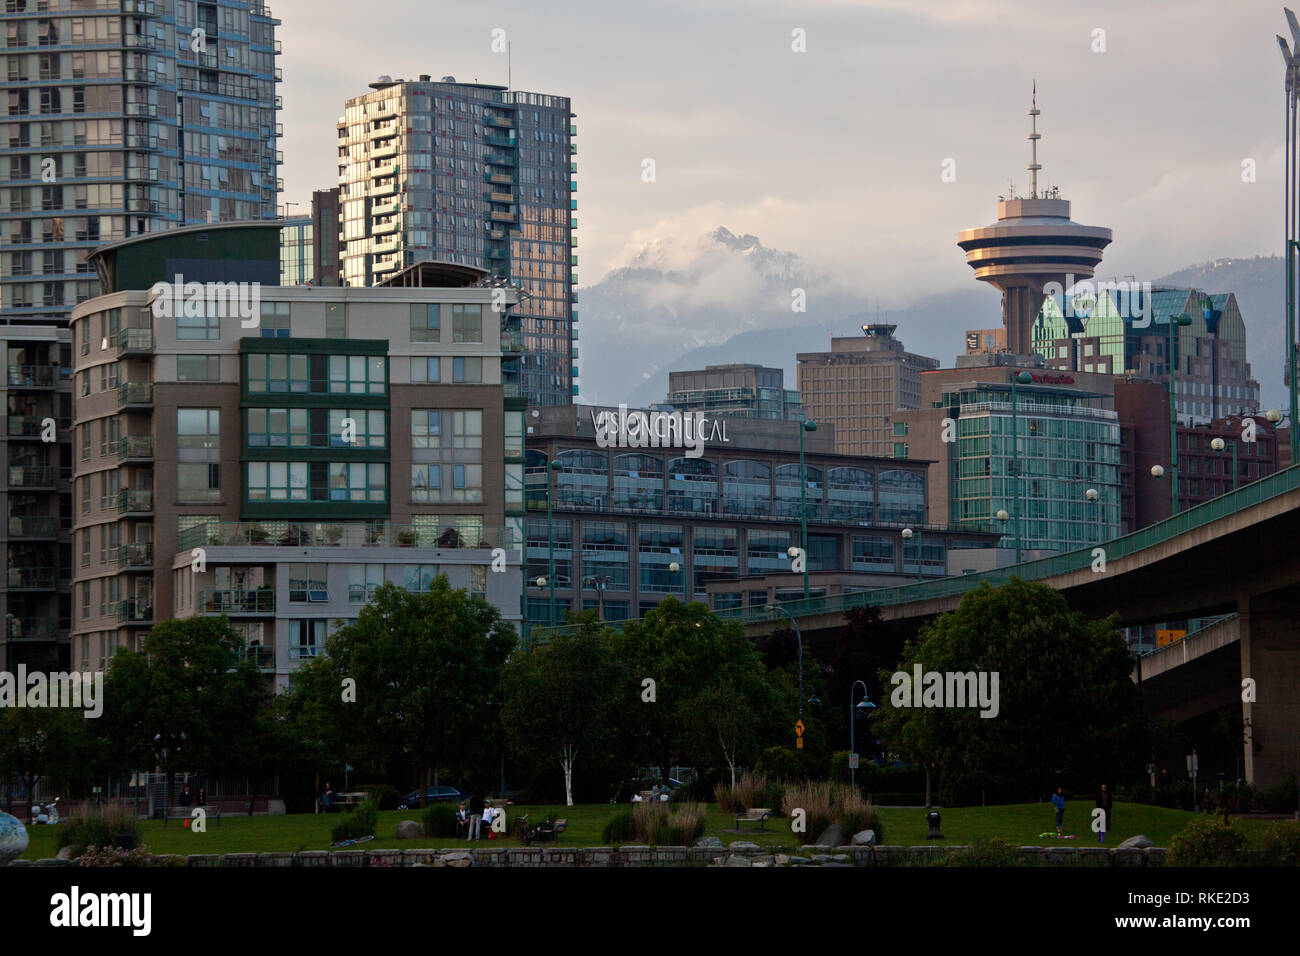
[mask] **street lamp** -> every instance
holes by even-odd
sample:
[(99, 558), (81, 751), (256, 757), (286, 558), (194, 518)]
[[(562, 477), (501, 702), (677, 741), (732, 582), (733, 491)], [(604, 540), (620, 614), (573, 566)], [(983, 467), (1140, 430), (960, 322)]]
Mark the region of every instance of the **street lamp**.
[[(1285, 358), (1291, 422), (1300, 421), (1300, 403), (1297, 392), (1296, 369), (1295, 298), (1295, 251), (1300, 225), (1297, 219), (1297, 103), (1300, 98), (1300, 22), (1291, 10), (1284, 9), (1294, 44), (1294, 50), (1280, 34), (1277, 39), (1285, 66), (1284, 74), (1286, 169), (1284, 189), (1285, 263), (1286, 267)], [(1289, 436), (1292, 464), (1300, 460), (1300, 435), (1293, 427)]]
[(1010, 464), (1013, 475), (1013, 485), (1014, 529), (1017, 565), (1022, 562), (1022, 543), (1020, 514), (1021, 510), (1020, 483), (1020, 471), (1018, 421), (1018, 384), (1029, 384), (1032, 380), (1032, 374), (1022, 371), (1011, 376), (1012, 444)]
[(612, 577), (608, 575), (603, 576), (597, 576), (593, 575), (583, 578), (583, 584), (585, 588), (589, 584), (597, 591), (598, 597), (598, 621), (603, 622), (603, 606), (604, 592), (612, 581)]
[(805, 464), (804, 437), (804, 432), (814, 432), (817, 428), (817, 422), (810, 420), (804, 420), (799, 429), (801, 498), (801, 546), (804, 560), (803, 575), (803, 583), (804, 599), (808, 600), (810, 595), (809, 588), (809, 575), (807, 559), (807, 514), (806, 497), (807, 485)]
[[(856, 680), (850, 687), (850, 702), (851, 760), (856, 762), (857, 755), (855, 743), (855, 728), (857, 712), (874, 709), (875, 705), (870, 701), (867, 687), (862, 680)], [(855, 707), (853, 700), (854, 693), (858, 685), (862, 685), (863, 693), (863, 698)], [(851, 788), (856, 790), (856, 767), (852, 761), (850, 766), (851, 778)]]
[[(1236, 491), (1238, 487), (1238, 471), (1237, 448), (1237, 443), (1234, 439), (1232, 443), (1232, 467), (1233, 471), (1232, 490)], [(1211, 449), (1217, 454), (1223, 453), (1226, 444), (1224, 439), (1220, 437), (1215, 437), (1210, 444)]]
[(798, 707), (798, 718), (802, 723), (804, 697), (803, 682), (803, 653), (801, 633), (796, 620), (785, 608), (773, 603), (768, 603), (765, 609), (770, 613), (781, 613), (787, 617), (794, 629), (798, 645), (798, 688), (799, 692)]
[(1193, 320), (1186, 312), (1169, 316), (1168, 327), (1169, 341), (1168, 345), (1167, 364), (1169, 381), (1171, 455), (1170, 457), (1172, 509), (1171, 514), (1177, 514), (1179, 509), (1178, 481), (1177, 418), (1176, 404), (1175, 377), (1178, 364), (1175, 355), (1175, 326), (1190, 326)]
[(549, 586), (548, 617), (548, 624), (552, 627), (556, 626), (555, 603), (555, 569), (553, 523), (553, 512), (552, 508), (554, 485), (552, 478), (552, 473), (560, 469), (562, 465), (557, 461), (553, 459), (548, 462), (546, 471), (547, 485), (548, 554), (548, 572), (547, 579)]
[[(922, 572), (922, 550), (923, 532), (917, 532), (917, 568), (918, 566), (917, 576), (918, 582), (923, 581)], [(901, 532), (901, 536), (904, 540), (903, 552), (904, 566), (905, 571), (906, 551), (906, 543), (913, 537), (914, 533), (911, 528), (904, 528)]]

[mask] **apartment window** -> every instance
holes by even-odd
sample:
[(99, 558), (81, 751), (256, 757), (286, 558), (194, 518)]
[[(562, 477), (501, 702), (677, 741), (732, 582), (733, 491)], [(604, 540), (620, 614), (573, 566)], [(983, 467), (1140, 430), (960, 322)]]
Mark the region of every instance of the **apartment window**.
[(247, 469), (248, 499), (252, 501), (308, 501), (309, 462), (248, 462)]
[(450, 468), (452, 475), (452, 484), (448, 494), (444, 494), (444, 500), (476, 502), (482, 501), (482, 465), (453, 464)]
[(429, 590), (434, 580), (438, 575), (437, 565), (431, 564), (403, 565), (403, 586), (405, 590), (414, 593), (425, 592)]
[(453, 342), (460, 343), (477, 343), (482, 342), (483, 329), (482, 306), (478, 304), (453, 304), (452, 309)]
[(356, 604), (365, 604), (372, 598), (376, 590), (385, 583), (385, 574), (384, 565), (380, 564), (349, 565), (349, 603)]
[(348, 334), (347, 307), (346, 303), (327, 303), (326, 308), (326, 337), (344, 339)]
[(81, 509), (83, 514), (91, 512), (91, 496), (92, 498), (91, 479), (88, 477), (80, 479), (81, 499)]
[(80, 563), (81, 567), (86, 567), (90, 565), (91, 559), (91, 529), (85, 529), (80, 532), (81, 536)]
[(470, 587), (469, 591), (471, 596), (486, 597), (487, 589), (487, 568), (483, 566), (470, 566)]
[(327, 619), (292, 620), (288, 621), (289, 649), (290, 661), (316, 658), (323, 650), (326, 635)]
[[(386, 448), (385, 426), (385, 413), (381, 410), (359, 410), (331, 409), (328, 412), (329, 419), (328, 444), (333, 447), (376, 448)], [(350, 442), (344, 439), (345, 424), (349, 421), (355, 433)]]
[(436, 304), (412, 304), (410, 314), (410, 330), (412, 342), (440, 342), (440, 307)]
[(289, 601), (294, 602), (328, 602), (327, 572), (328, 566), (324, 564), (289, 563)]
[(80, 425), (81, 433), (81, 451), (80, 458), (83, 462), (89, 460), (91, 456), (91, 432), (89, 424)]
[(908, 435), (908, 422), (893, 422), (893, 435), (896, 437), (904, 437)]
[(386, 393), (387, 385), (387, 358), (379, 356), (329, 356), (330, 393), (366, 394), (381, 395)]
[(204, 302), (186, 302), (182, 305), (181, 312), (176, 318), (176, 335), (178, 340), (216, 340), (220, 338), (220, 318), (218, 314), (207, 315), (204, 310)]
[(81, 592), (81, 619), (88, 620), (91, 615), (91, 603), (90, 582), (82, 582), (80, 586)]
[(413, 409), (411, 415), (411, 443), (413, 449), (436, 449), (441, 447), (441, 412), (434, 410)]
[(439, 357), (419, 357), (411, 359), (411, 382), (416, 383), (422, 383), (437, 384), (441, 382), (440, 361)]
[(287, 338), (291, 336), (290, 319), (290, 304), (286, 302), (262, 302), (260, 309), (260, 322), (261, 338)]
[(177, 502), (198, 502), (203, 503), (220, 499), (220, 465), (216, 463), (193, 463), (179, 462), (177, 466)]
[(459, 410), (449, 412), (452, 432), (451, 447), (457, 449), (482, 448), (482, 410)]
[(178, 355), (176, 359), (177, 365), (177, 381), (182, 382), (216, 382), (220, 380), (220, 361), (218, 356), (212, 355)]
[[(348, 463), (330, 462), (328, 466), (328, 495), (330, 501), (376, 502), (381, 503), (387, 501), (385, 467), (384, 463)], [(313, 480), (313, 500), (319, 500), (316, 484)]]
[(453, 362), (453, 383), (471, 383), (482, 383), (482, 357), (454, 357)]
[(411, 502), (432, 502), (441, 500), (441, 480), (442, 466), (438, 464), (412, 464), (411, 469)]

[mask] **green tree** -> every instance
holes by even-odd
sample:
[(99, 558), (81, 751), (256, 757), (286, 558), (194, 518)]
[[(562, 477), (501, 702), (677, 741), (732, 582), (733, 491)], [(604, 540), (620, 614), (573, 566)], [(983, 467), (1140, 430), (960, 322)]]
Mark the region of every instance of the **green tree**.
[(426, 785), (435, 783), (442, 767), (462, 767), (476, 756), (493, 728), (496, 712), (489, 702), (497, 691), (504, 664), (516, 642), (514, 630), (485, 599), (452, 589), (444, 576), (439, 575), (426, 592), (412, 593), (388, 583), (378, 590), (353, 624), (338, 630), (326, 640), (326, 656), (303, 668), (294, 684), (294, 709), (300, 718), (318, 721), (320, 746), (346, 758), (391, 771), (397, 759), (408, 759), (425, 772)]
[(504, 705), (503, 720), (509, 745), (522, 756), (538, 763), (553, 759), (559, 762), (563, 774), (567, 806), (573, 806), (573, 767), (580, 753), (598, 751), (608, 730), (608, 718), (616, 690), (625, 683), (615, 662), (608, 631), (596, 622), (592, 615), (570, 617), (577, 630), (572, 635), (559, 635), (518, 654), (508, 663), (503, 681)]
[[(657, 763), (665, 779), (673, 765), (685, 756), (699, 757), (701, 764), (722, 746), (702, 743), (720, 737), (727, 741), (727, 753), (738, 753), (748, 743), (718, 708), (719, 698), (749, 695), (754, 715), (764, 717), (772, 699), (770, 684), (758, 653), (737, 622), (722, 622), (701, 603), (685, 604), (669, 597), (641, 620), (628, 622), (613, 638), (616, 655), (625, 667), (627, 676), (616, 705), (616, 718), (622, 733), (648, 763)], [(653, 686), (654, 702), (647, 699)]]
[(1059, 593), (1043, 585), (1014, 579), (997, 588), (984, 584), (966, 594), (957, 610), (941, 616), (907, 645), (898, 669), (910, 675), (918, 663), (924, 671), (998, 673), (998, 716), (984, 719), (978, 707), (899, 707), (903, 686), (892, 686), (888, 674), (874, 725), (891, 747), (914, 762), (943, 768), (943, 788), (949, 797), (989, 790), (1000, 795), (1038, 793), (1057, 782), (1091, 790), (1103, 781), (1126, 775), (1141, 764), (1147, 735), (1140, 715), (1138, 690), (1130, 678), (1132, 662), (1112, 620), (1090, 621), (1070, 610)]
[(16, 778), (22, 781), (30, 798), (38, 781), (44, 778), (52, 780), (61, 787), (85, 781), (88, 776), (86, 769), (93, 756), (94, 739), (82, 710), (67, 708), (24, 708), (0, 709), (0, 780)]
[(180, 769), (217, 774), (246, 772), (260, 744), (258, 737), (259, 715), (269, 702), (263, 680), (252, 660), (241, 660), (242, 640), (225, 618), (195, 617), (158, 622), (146, 636), (144, 653), (121, 650), (114, 657), (105, 676), (103, 729), (109, 760), (120, 770), (158, 766), (166, 775), (168, 791), (164, 798), (170, 804), (170, 779)]

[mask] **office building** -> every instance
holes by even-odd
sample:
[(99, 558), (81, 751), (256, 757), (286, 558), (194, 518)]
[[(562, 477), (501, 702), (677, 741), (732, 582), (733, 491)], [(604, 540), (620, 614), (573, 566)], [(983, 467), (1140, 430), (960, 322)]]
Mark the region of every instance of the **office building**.
[[(1168, 384), (1171, 365), (1174, 370), (1178, 420), (1201, 425), (1231, 415), (1254, 415), (1260, 413), (1260, 387), (1247, 360), (1245, 325), (1234, 293), (1211, 295), (1192, 289), (1156, 287), (1133, 295), (1108, 289), (1046, 298), (1033, 326), (1033, 348), (1053, 368), (1066, 371), (1101, 372)], [(1172, 363), (1169, 357), (1169, 325), (1179, 315), (1191, 319), (1188, 325), (1175, 324)]]
[(837, 454), (891, 457), (896, 437), (894, 413), (899, 409), (915, 409), (921, 406), (923, 372), (939, 368), (939, 360), (907, 352), (894, 334), (898, 326), (885, 324), (862, 325), (863, 336), (832, 337), (830, 352), (799, 353), (797, 370), (799, 391), (806, 415), (814, 421), (834, 425)]
[(279, 110), (276, 27), (279, 23), (260, 0), (85, 0), (51, 3), (46, 0), (6, 0), (0, 86), (7, 102), (0, 147), (0, 202), (4, 251), (0, 255), (0, 321), (66, 324), (72, 307), (100, 293), (88, 255), (102, 243), (188, 223), (273, 218), (277, 215)]
[[(923, 409), (898, 412), (895, 419), (900, 431), (895, 457), (934, 460), (928, 479), (933, 523), (1001, 532), (1003, 548), (1015, 548), (1017, 529), (1023, 551), (1068, 551), (1114, 537), (1120, 530), (1120, 425), (1114, 407), (1113, 378), (1093, 373), (1055, 374), (1032, 356), (1021, 362), (1009, 354), (963, 357), (956, 368), (927, 372), (923, 377)], [(1013, 403), (1012, 377), (1027, 373), (1031, 381), (1017, 385)]]
[[(813, 595), (894, 584), (947, 573), (951, 550), (993, 546), (997, 534), (934, 526), (926, 496), (927, 462), (839, 455), (830, 426), (805, 433), (804, 474), (800, 475), (799, 422), (747, 418), (708, 418), (696, 447), (637, 447), (636, 441), (616, 439), (617, 427), (601, 436), (601, 415), (619, 415), (619, 409), (577, 406), (530, 409), (527, 419), (527, 614), (533, 625), (550, 620), (550, 565), (553, 548), (556, 622), (563, 622), (566, 610), (597, 608), (609, 621), (641, 617), (668, 595), (687, 600), (710, 600), (715, 608), (803, 598), (802, 574), (794, 572), (789, 549), (800, 545), (802, 508), (807, 505), (809, 590)], [(900, 533), (906, 527), (921, 532), (909, 542)], [(548, 523), (548, 480), (553, 495)], [(654, 432), (672, 433), (652, 423)]]
[[(301, 661), (320, 654), (330, 630), (350, 621), (385, 580), (417, 591), (441, 573), (455, 586), (485, 597), (511, 621), (521, 620), (520, 544), (523, 530), (523, 408), (501, 385), (501, 325), (494, 303), (513, 308), (518, 290), (485, 284), (486, 273), (469, 266), (427, 263), (406, 271), (401, 287), (335, 288), (278, 286), (280, 225), (273, 223), (190, 227), (104, 246), (91, 257), (110, 292), (76, 308), (71, 325), (77, 390), (71, 660), (80, 669), (102, 669), (117, 647), (139, 648), (142, 636), (160, 619), (198, 615), (227, 615), (264, 671), (280, 689)], [(209, 304), (161, 315), (148, 277), (179, 258), (207, 282), (253, 283), (269, 273), (250, 318)], [(506, 550), (506, 572), (490, 572), (495, 548)]]
[(281, 223), (280, 285), (315, 285), (315, 254), (314, 223), (312, 216), (285, 218)]
[(419, 261), (434, 260), (464, 263), (508, 279), (526, 294), (519, 308), (525, 347), (519, 370), (528, 401), (537, 404), (569, 404), (578, 393), (576, 288), (576, 133), (569, 98), (511, 90), (497, 85), (456, 82), (452, 76), (435, 82), (427, 75), (411, 81), (381, 77), (366, 94), (349, 99), (338, 124), (340, 244), (338, 253), (343, 285), (370, 286)]
[(339, 258), (339, 187), (330, 189), (314, 191), (312, 195), (311, 210), (313, 237), (313, 269), (316, 285), (337, 286), (341, 285)]
[(784, 388), (784, 370), (777, 368), (767, 368), (753, 364), (734, 363), (708, 366), (701, 370), (670, 371), (666, 404), (683, 411), (697, 411), (711, 417), (748, 418), (803, 421), (805, 417), (798, 390)]

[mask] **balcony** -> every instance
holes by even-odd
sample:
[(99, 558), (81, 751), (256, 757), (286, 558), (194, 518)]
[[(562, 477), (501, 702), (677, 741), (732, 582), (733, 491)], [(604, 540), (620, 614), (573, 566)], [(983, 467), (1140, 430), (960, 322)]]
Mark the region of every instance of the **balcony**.
[(517, 162), (516, 157), (510, 154), (494, 153), (489, 153), (484, 157), (484, 161), (489, 164), (504, 166), (514, 166)]
[(398, 190), (397, 184), (393, 182), (382, 185), (375, 185), (370, 188), (369, 195), (374, 198), (378, 198), (395, 195)]
[(12, 617), (8, 618), (7, 634), (10, 641), (53, 641), (58, 634), (53, 621), (48, 618), (22, 617)]
[(58, 470), (51, 466), (35, 465), (31, 466), (19, 465), (10, 465), (8, 475), (8, 488), (13, 489), (53, 489), (57, 486), (58, 478)]
[(56, 587), (56, 572), (54, 568), (15, 568), (11, 567), (8, 571), (8, 591), (54, 591)]
[(505, 260), (509, 258), (508, 252), (506, 246), (495, 244), (489, 244), (486, 251), (487, 258), (497, 260)]
[(129, 34), (122, 38), (122, 44), (125, 48), (155, 50), (158, 49), (161, 41), (152, 36)]
[(119, 330), (113, 335), (110, 344), (116, 349), (118, 357), (130, 355), (147, 355), (152, 354), (154, 347), (154, 335), (152, 329), (132, 328)]
[(379, 260), (374, 263), (372, 267), (372, 273), (377, 274), (390, 272), (399, 268), (400, 262), (397, 257), (389, 259)]
[(399, 132), (399, 126), (395, 123), (379, 126), (367, 132), (367, 137), (374, 140), (396, 137)]
[(124, 179), (129, 182), (156, 182), (159, 178), (159, 170), (143, 167), (129, 167), (124, 170)]
[(400, 204), (396, 202), (387, 202), (389, 203), (376, 204), (372, 205), (371, 214), (374, 217), (381, 217), (393, 215), (400, 211)]
[(178, 551), (186, 553), (196, 547), (280, 547), (297, 549), (326, 547), (365, 548), (432, 548), (448, 550), (470, 549), (517, 548), (510, 527), (489, 527), (470, 533), (462, 533), (450, 527), (436, 529), (394, 524), (385, 521), (296, 522), (269, 520), (257, 522), (221, 522), (189, 529), (178, 535)]
[(159, 142), (157, 137), (134, 134), (127, 134), (124, 138), (124, 144), (127, 150), (154, 151), (159, 149)]
[(511, 186), (515, 185), (515, 179), (513, 175), (504, 173), (488, 173), (485, 177), (488, 182), (498, 185), (506, 185)]
[(389, 219), (382, 222), (376, 222), (372, 227), (372, 235), (379, 236), (393, 233), (398, 230), (399, 225), (396, 219)]
[(517, 213), (508, 212), (492, 211), (490, 215), (491, 220), (498, 222), (515, 222), (517, 218)]
[(153, 544), (148, 542), (123, 545), (114, 550), (112, 560), (114, 565), (127, 571), (150, 571), (153, 567)]
[(490, 202), (509, 204), (514, 203), (514, 197), (512, 193), (506, 192), (491, 191), (488, 196)]
[(157, 85), (160, 81), (160, 77), (158, 73), (153, 70), (134, 68), (126, 68), (123, 75), (125, 83), (148, 85)]
[(119, 385), (117, 389), (118, 408), (134, 407), (151, 407), (153, 402), (153, 387), (151, 383), (139, 382), (127, 382)]
[(501, 116), (494, 114), (488, 114), (485, 117), (485, 122), (492, 126), (510, 128), (513, 124), (513, 119), (508, 116)]
[(500, 148), (514, 148), (518, 145), (516, 137), (498, 135), (490, 132), (485, 135), (485, 140), (489, 145)]
[[(158, 104), (137, 102), (129, 102), (124, 104), (123, 112), (128, 116), (137, 117), (157, 118), (159, 111)], [(124, 39), (128, 41), (133, 37), (128, 37)], [(131, 46), (129, 42), (124, 45)]]
[(8, 520), (8, 536), (10, 540), (19, 539), (54, 540), (58, 537), (58, 520), (55, 516), (33, 515), (10, 516)]
[(399, 238), (395, 236), (393, 238), (382, 241), (376, 242), (373, 247), (372, 252), (377, 255), (384, 255), (395, 252), (399, 249), (400, 242)]
[(523, 336), (521, 332), (517, 331), (513, 331), (502, 334), (502, 352), (508, 354), (518, 354), (523, 352)]
[(12, 439), (25, 439), (40, 440), (44, 429), (44, 424), (47, 418), (27, 415), (8, 415), (7, 436)]
[(142, 490), (122, 489), (119, 493), (117, 499), (117, 509), (120, 514), (145, 516), (151, 515), (153, 510), (152, 491)]
[(398, 151), (398, 146), (396, 142), (376, 147), (371, 150), (370, 159), (374, 160), (397, 156)]
[(40, 389), (53, 388), (55, 384), (55, 366), (9, 365), (8, 370), (8, 385), (10, 389)]
[(274, 647), (259, 645), (248, 645), (238, 649), (239, 655), (239, 660), (251, 660), (260, 671), (274, 671), (276, 664)]
[(156, 17), (155, 0), (122, 0), (122, 12), (144, 17)]
[(133, 435), (124, 437), (116, 443), (116, 451), (119, 462), (149, 463), (154, 459), (154, 441), (152, 436)]
[(213, 614), (242, 615), (247, 614), (272, 614), (275, 610), (275, 593), (271, 588), (267, 587), (252, 591), (246, 591), (225, 589), (201, 591), (199, 595), (199, 609), (202, 614)]
[(376, 166), (370, 169), (368, 174), (370, 179), (380, 179), (391, 176), (395, 176), (397, 174), (399, 167), (397, 163), (389, 163)]
[(126, 202), (126, 207), (127, 211), (135, 213), (158, 213), (158, 205), (157, 201), (143, 198), (129, 198)]
[(116, 616), (118, 624), (135, 625), (151, 625), (153, 621), (153, 608), (151, 599), (137, 598), (123, 600), (117, 603)]

